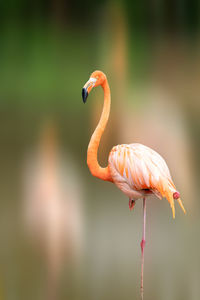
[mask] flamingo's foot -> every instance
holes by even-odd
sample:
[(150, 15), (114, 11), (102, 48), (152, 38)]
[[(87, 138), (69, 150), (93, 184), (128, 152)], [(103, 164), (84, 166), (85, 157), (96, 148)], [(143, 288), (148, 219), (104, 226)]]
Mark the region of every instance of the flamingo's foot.
[(180, 199), (180, 193), (177, 191), (173, 193), (173, 197), (176, 201), (179, 197)]
[(186, 211), (180, 198), (180, 193), (177, 191), (173, 193), (173, 197), (175, 201), (176, 199), (179, 204), (185, 215), (186, 213)]
[(146, 241), (143, 239), (142, 240), (140, 244), (142, 253), (144, 252), (144, 249)]
[(135, 205), (135, 201), (131, 199), (129, 199), (129, 207), (130, 211), (133, 210), (133, 209)]

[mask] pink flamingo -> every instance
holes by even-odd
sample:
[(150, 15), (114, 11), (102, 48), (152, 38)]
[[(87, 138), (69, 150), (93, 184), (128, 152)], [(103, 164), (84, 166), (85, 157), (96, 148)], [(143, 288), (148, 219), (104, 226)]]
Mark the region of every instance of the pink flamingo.
[(144, 255), (146, 223), (146, 198), (154, 193), (159, 198), (166, 197), (170, 204), (172, 211), (173, 218), (175, 218), (175, 211), (174, 200), (177, 200), (184, 213), (186, 213), (185, 209), (180, 198), (180, 194), (176, 189), (171, 177), (169, 170), (165, 161), (158, 153), (148, 147), (138, 143), (132, 144), (125, 144), (114, 146), (109, 155), (107, 167), (103, 168), (98, 164), (97, 154), (100, 140), (104, 131), (109, 117), (110, 109), (111, 97), (109, 85), (105, 74), (100, 71), (96, 71), (91, 74), (89, 79), (84, 86), (82, 90), (82, 94), (83, 102), (85, 103), (89, 94), (93, 87), (102, 86), (104, 93), (104, 105), (100, 120), (92, 136), (88, 147), (87, 156), (87, 163), (92, 175), (105, 181), (113, 182), (129, 199), (129, 207), (131, 211), (134, 207), (135, 201), (143, 197), (143, 234), (141, 244), (141, 290), (141, 299), (143, 299), (144, 292), (143, 285)]

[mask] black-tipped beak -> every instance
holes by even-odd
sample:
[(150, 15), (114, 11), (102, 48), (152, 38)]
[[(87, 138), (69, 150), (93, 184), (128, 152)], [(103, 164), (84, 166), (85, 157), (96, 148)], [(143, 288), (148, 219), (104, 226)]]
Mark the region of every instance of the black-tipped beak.
[(88, 97), (88, 93), (86, 88), (83, 88), (82, 91), (82, 98), (84, 103), (86, 103), (87, 97)]

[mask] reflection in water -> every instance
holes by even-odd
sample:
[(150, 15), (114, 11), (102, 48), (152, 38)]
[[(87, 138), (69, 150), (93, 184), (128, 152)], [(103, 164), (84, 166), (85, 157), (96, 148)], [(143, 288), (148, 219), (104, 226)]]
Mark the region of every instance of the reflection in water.
[(82, 213), (80, 199), (80, 184), (74, 173), (74, 162), (72, 170), (72, 164), (70, 160), (66, 161), (61, 155), (57, 143), (55, 125), (48, 123), (43, 128), (38, 149), (29, 159), (26, 169), (25, 184), (25, 197), (24, 206), (25, 220), (27, 228), (27, 233), (36, 249), (41, 252), (46, 263), (47, 273), (46, 299), (58, 299), (58, 290), (59, 278), (61, 275), (63, 261), (70, 262), (78, 262), (80, 258), (82, 243), (82, 221), (81, 217)]

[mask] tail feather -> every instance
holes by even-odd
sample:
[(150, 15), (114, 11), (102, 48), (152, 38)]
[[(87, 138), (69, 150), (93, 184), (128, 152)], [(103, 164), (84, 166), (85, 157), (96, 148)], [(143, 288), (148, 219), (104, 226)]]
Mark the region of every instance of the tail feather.
[[(173, 195), (176, 190), (174, 184), (173, 185), (166, 179), (162, 179), (162, 181), (160, 181), (156, 188), (159, 193), (164, 197), (167, 199), (170, 204), (172, 211), (172, 215), (174, 219), (175, 217), (175, 210), (174, 199)], [(186, 211), (180, 198), (179, 198), (175, 200), (177, 200), (180, 206), (184, 213), (185, 215), (186, 213)]]
[(175, 218), (175, 210), (174, 201), (173, 194), (170, 190), (168, 186), (167, 188), (166, 186), (165, 191), (163, 194), (164, 198), (165, 196), (166, 198), (170, 204), (172, 211), (173, 218)]
[(186, 213), (186, 211), (180, 198), (177, 199), (177, 200), (180, 206), (184, 213), (185, 215)]

